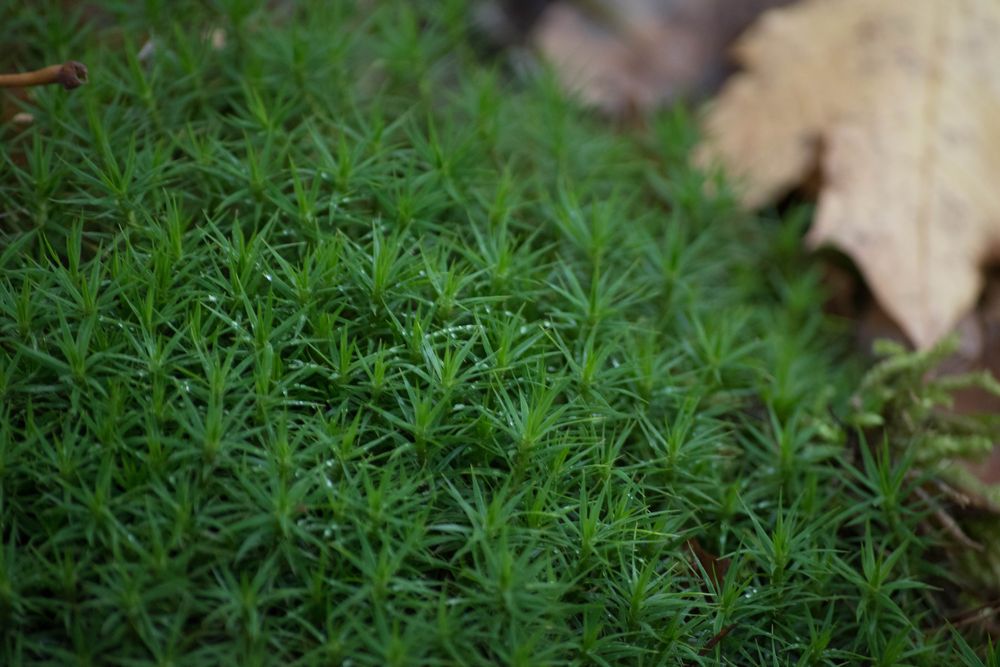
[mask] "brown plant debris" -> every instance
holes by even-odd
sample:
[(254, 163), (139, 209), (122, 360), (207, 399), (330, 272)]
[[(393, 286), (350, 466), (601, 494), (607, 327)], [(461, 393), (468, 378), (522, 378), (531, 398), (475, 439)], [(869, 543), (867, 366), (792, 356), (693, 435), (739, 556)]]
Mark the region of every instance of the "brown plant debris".
[(545, 59), (551, 63), (562, 82), (586, 103), (611, 114), (641, 112), (677, 99), (705, 95), (721, 81), (729, 67), (727, 50), (731, 42), (761, 12), (770, 7), (786, 4), (792, 0), (575, 0), (550, 3), (538, 19), (531, 39)]
[(702, 163), (719, 162), (738, 180), (745, 203), (752, 207), (775, 201), (820, 167), (822, 179), (816, 219), (807, 240), (812, 247), (829, 244), (840, 248), (855, 261), (878, 301), (918, 348), (929, 348), (953, 330), (974, 307), (984, 284), (982, 268), (1000, 254), (1000, 190), (994, 181), (1000, 169), (1000, 4), (996, 0), (806, 0), (793, 7), (768, 13), (738, 44), (736, 54), (745, 71), (730, 81), (706, 117), (708, 141), (698, 158)]
[(77, 61), (68, 61), (62, 64), (52, 65), (41, 69), (28, 72), (7, 74), (0, 74), (0, 87), (8, 87), (19, 88), (42, 85), (57, 84), (61, 85), (67, 90), (75, 89), (88, 81), (88, 71), (85, 65)]

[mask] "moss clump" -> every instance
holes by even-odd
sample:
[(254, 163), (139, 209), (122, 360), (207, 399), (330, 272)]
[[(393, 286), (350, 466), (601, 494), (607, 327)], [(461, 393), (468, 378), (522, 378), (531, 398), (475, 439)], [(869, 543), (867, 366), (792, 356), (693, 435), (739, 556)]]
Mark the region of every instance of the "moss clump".
[[(961, 414), (953, 409), (955, 391), (974, 389), (1000, 396), (1000, 384), (988, 371), (954, 374), (942, 373), (942, 363), (956, 352), (958, 341), (952, 337), (929, 350), (913, 352), (888, 341), (880, 341), (876, 351), (884, 358), (866, 374), (853, 401), (852, 421), (861, 428), (872, 428), (891, 445), (894, 456), (909, 462), (912, 487), (929, 480), (950, 491), (937, 507), (937, 520), (953, 532), (948, 554), (957, 565), (955, 574), (961, 582), (956, 597), (971, 599), (970, 605), (979, 607), (1000, 589), (1000, 534), (997, 517), (1000, 512), (1000, 487), (983, 482), (969, 470), (969, 462), (988, 455), (1000, 437), (1000, 417), (988, 414)], [(954, 504), (961, 514), (959, 524), (942, 511)]]
[[(99, 3), (108, 20), (74, 31), (54, 5), (23, 12), (0, 8), (0, 41), (19, 62), (49, 62), (70, 54), (89, 64), (93, 82), (73, 95), (39, 90), (34, 125), (0, 147), (0, 269), (0, 663), (222, 664), (841, 664), (866, 660), (935, 665), (962, 646), (936, 626), (936, 601), (922, 586), (931, 537), (916, 533), (921, 511), (890, 502), (897, 466), (881, 459), (856, 470), (846, 459), (843, 433), (834, 418), (855, 382), (820, 314), (818, 280), (799, 255), (800, 223), (745, 219), (724, 194), (706, 196), (703, 176), (683, 165), (692, 134), (683, 114), (664, 114), (644, 134), (616, 134), (575, 108), (545, 77), (522, 81), (483, 61), (470, 45), (464, 2), (307, 2), (273, 14), (263, 2), (119, 3)], [(686, 541), (732, 560), (723, 578), (693, 563)], [(139, 35), (155, 41), (152, 58), (137, 59)], [(206, 34), (224, 29), (227, 43), (217, 50)]]

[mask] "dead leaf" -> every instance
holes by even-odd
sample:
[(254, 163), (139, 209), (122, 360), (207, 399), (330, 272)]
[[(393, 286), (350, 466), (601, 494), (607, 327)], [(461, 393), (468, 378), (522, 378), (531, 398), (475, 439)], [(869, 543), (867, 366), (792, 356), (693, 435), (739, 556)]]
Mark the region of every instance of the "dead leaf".
[(703, 548), (697, 539), (693, 538), (687, 541), (687, 546), (690, 551), (717, 591), (721, 591), (726, 575), (731, 564), (731, 560), (714, 555)]
[(1000, 2), (995, 0), (804, 0), (799, 6), (767, 13), (737, 46), (736, 57), (747, 70), (728, 84), (706, 118), (707, 143), (697, 158), (703, 163), (718, 160), (742, 185), (744, 202), (753, 207), (775, 200), (795, 187), (819, 164), (823, 178), (815, 222), (807, 240), (811, 246), (834, 244), (853, 258), (878, 300), (918, 348), (930, 347), (951, 331), (974, 306), (983, 285), (982, 268), (1000, 251), (1000, 189), (994, 183), (1000, 167)]
[(788, 3), (792, 0), (579, 0), (552, 3), (541, 15), (533, 33), (533, 43), (553, 66), (563, 83), (588, 104), (614, 115), (636, 111), (645, 111), (679, 98), (703, 95), (721, 81), (728, 67), (727, 48), (731, 41), (765, 8)]

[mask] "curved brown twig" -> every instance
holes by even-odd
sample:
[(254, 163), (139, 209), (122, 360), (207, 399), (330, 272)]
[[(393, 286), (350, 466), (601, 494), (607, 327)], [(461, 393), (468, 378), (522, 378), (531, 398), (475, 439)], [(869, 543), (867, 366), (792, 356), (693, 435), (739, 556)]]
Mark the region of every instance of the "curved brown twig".
[(68, 61), (62, 64), (52, 65), (35, 71), (12, 74), (0, 74), (0, 87), (22, 87), (53, 84), (58, 83), (68, 90), (76, 88), (88, 81), (88, 71), (85, 65), (76, 61)]

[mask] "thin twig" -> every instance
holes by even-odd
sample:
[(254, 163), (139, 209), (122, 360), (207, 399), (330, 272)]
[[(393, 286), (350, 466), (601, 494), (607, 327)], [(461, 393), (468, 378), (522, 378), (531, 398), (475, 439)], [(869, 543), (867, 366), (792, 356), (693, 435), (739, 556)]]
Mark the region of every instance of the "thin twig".
[(76, 61), (68, 61), (62, 64), (52, 65), (35, 71), (11, 74), (0, 74), (0, 87), (25, 87), (58, 83), (68, 90), (76, 88), (88, 81), (88, 72), (86, 66)]
[(994, 599), (950, 618), (948, 622), (955, 627), (960, 627), (974, 623), (986, 617), (993, 616), (996, 612), (996, 608), (1000, 603), (1000, 599)]

